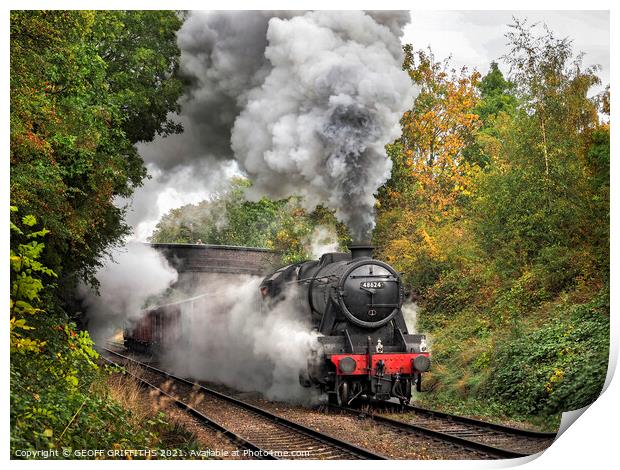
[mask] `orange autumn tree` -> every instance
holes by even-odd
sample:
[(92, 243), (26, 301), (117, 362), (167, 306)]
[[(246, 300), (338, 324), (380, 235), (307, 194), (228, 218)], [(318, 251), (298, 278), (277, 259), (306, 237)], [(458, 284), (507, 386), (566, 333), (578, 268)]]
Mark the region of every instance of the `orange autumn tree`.
[(378, 222), (375, 237), (386, 260), (405, 273), (407, 282), (417, 289), (432, 284), (447, 259), (445, 241), (455, 243), (466, 233), (454, 224), (459, 218), (463, 205), (470, 195), (479, 166), (468, 158), (466, 151), (475, 141), (475, 136), (482, 123), (474, 110), (479, 101), (477, 86), (481, 75), (475, 71), (470, 74), (465, 67), (459, 71), (450, 68), (449, 59), (437, 61), (431, 50), (414, 51), (411, 45), (405, 45), (403, 70), (407, 71), (419, 92), (411, 110), (405, 112), (401, 120), (402, 136), (386, 148), (393, 162), (392, 178), (380, 190), (379, 199)]

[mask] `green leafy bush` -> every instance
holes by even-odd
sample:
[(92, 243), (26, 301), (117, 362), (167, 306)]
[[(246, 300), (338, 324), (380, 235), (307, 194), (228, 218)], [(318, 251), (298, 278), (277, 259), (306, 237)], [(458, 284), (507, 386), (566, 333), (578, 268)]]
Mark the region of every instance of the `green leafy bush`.
[[(55, 273), (41, 264), (38, 260), (45, 245), (35, 240), (46, 235), (49, 231), (45, 229), (25, 233), (14, 223), (10, 220), (10, 229), (12, 237), (22, 239), (25, 243), (16, 243), (16, 250), (10, 249), (11, 286), (10, 293), (10, 338), (11, 352), (24, 351), (38, 352), (45, 345), (44, 341), (29, 338), (27, 332), (35, 329), (27, 323), (27, 317), (43, 312), (37, 305), (40, 301), (39, 295), (43, 287), (43, 282), (39, 275), (46, 275), (52, 277), (56, 277)], [(33, 215), (25, 215), (20, 222), (26, 227), (32, 227), (37, 223)], [(17, 207), (11, 206), (10, 210), (12, 214), (17, 213)]]
[(486, 391), (488, 396), (509, 404), (511, 409), (518, 413), (531, 415), (540, 413), (551, 414), (581, 408), (593, 402), (600, 394), (606, 375), (609, 347), (609, 294), (603, 289), (590, 303), (572, 306), (561, 304), (557, 307), (554, 320), (521, 336), (511, 337), (500, 345), (492, 361), (490, 377)]

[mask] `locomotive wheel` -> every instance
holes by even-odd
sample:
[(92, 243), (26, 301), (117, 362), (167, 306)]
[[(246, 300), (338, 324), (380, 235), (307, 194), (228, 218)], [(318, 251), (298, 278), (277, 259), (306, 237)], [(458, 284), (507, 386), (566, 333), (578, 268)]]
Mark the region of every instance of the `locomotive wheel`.
[(349, 386), (348, 382), (344, 381), (340, 385), (337, 391), (337, 402), (338, 406), (346, 406), (348, 405), (349, 395)]

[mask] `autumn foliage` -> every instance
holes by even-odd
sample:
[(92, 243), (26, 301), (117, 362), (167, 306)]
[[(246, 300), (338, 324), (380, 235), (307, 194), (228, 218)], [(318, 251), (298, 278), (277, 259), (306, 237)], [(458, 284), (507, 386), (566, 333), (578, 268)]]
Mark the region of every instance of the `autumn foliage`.
[[(388, 261), (406, 273), (414, 284), (424, 285), (432, 280), (434, 267), (417, 277), (413, 266), (422, 265), (438, 267), (445, 261), (446, 251), (436, 243), (442, 229), (459, 218), (465, 201), (470, 197), (475, 177), (480, 168), (468, 158), (466, 150), (473, 142), (482, 122), (474, 110), (480, 99), (477, 87), (480, 79), (480, 73), (449, 70), (448, 61), (438, 62), (431, 51), (415, 51), (409, 46), (405, 46), (405, 59), (403, 67), (409, 74), (413, 83), (420, 91), (413, 108), (405, 113), (401, 119), (402, 137), (388, 147), (388, 153), (393, 161), (392, 179), (381, 189), (379, 221), (375, 237)], [(457, 235), (463, 231), (456, 229)]]
[(495, 62), (483, 78), (476, 72), (450, 70), (449, 60), (437, 61), (431, 51), (417, 51), (406, 45), (404, 65), (419, 93), (411, 109), (402, 115), (402, 137), (386, 147), (394, 165), (391, 178), (379, 191), (377, 227), (373, 238), (383, 257), (403, 273), (406, 284), (420, 308), (417, 327), (433, 337), (434, 367), (425, 386), (431, 393), (419, 397), (433, 405), (474, 413), (523, 417), (551, 427), (561, 411), (578, 408), (592, 402), (600, 391), (606, 374), (609, 336), (609, 150), (609, 88), (592, 98), (591, 87), (600, 83), (594, 67), (584, 67), (567, 39), (558, 39), (552, 32), (517, 19), (508, 32), (507, 80)]

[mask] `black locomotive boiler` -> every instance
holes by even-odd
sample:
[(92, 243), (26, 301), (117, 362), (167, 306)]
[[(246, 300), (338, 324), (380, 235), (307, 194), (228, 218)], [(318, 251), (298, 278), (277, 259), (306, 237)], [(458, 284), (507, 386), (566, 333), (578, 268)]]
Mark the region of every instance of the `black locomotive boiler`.
[(430, 360), (425, 335), (409, 334), (402, 312), (404, 293), (400, 275), (388, 264), (372, 258), (373, 247), (365, 243), (349, 246), (351, 253), (326, 253), (318, 260), (289, 265), (281, 268), (265, 278), (259, 288), (267, 308), (291, 295), (305, 313), (310, 316), (313, 327), (318, 333), (319, 348), (309, 360), (307, 369), (300, 377), (301, 385), (319, 387), (335, 404), (349, 404), (359, 396), (381, 400), (397, 397), (402, 403), (410, 402), (412, 386), (420, 390), (422, 374), (430, 369)]

